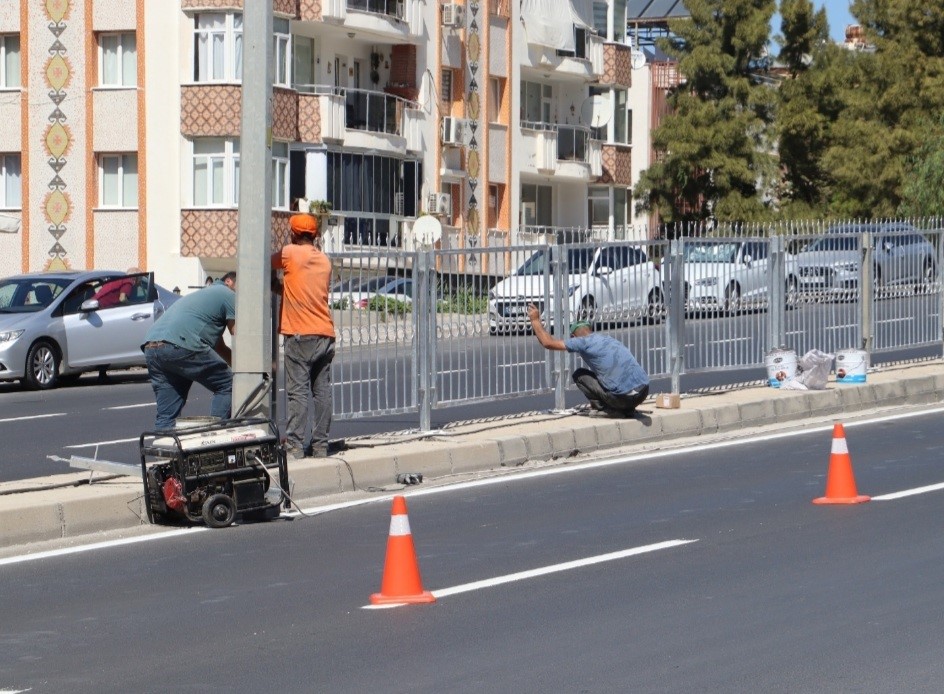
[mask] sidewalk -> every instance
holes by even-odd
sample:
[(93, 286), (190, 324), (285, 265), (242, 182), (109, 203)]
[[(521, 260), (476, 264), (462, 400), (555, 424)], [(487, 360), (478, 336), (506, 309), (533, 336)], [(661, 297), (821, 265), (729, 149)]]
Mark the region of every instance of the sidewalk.
[[(346, 449), (325, 459), (289, 461), (293, 500), (303, 506), (398, 491), (397, 474), (416, 473), (424, 475), (424, 485), (443, 483), (458, 476), (507, 471), (526, 466), (572, 461), (582, 455), (640, 446), (654, 449), (660, 443), (769, 425), (843, 416), (872, 409), (936, 403), (944, 401), (944, 369), (940, 360), (895, 366), (869, 372), (867, 384), (851, 385), (829, 383), (825, 391), (786, 391), (760, 386), (682, 395), (681, 409), (656, 409), (653, 393), (633, 419), (611, 419), (582, 412), (538, 413), (492, 421), (466, 423), (438, 431), (349, 440)], [(0, 549), (62, 539), (96, 540), (96, 533), (134, 529), (146, 523), (140, 477), (122, 477), (96, 482), (87, 471), (0, 484)]]

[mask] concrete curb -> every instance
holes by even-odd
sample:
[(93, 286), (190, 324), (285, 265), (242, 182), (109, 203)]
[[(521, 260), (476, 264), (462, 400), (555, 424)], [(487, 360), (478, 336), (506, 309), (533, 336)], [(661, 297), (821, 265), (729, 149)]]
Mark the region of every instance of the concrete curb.
[[(394, 484), (397, 473), (421, 473), (428, 478), (514, 468), (535, 462), (571, 458), (576, 455), (688, 437), (713, 435), (751, 427), (826, 417), (877, 408), (944, 402), (944, 372), (939, 361), (898, 366), (870, 373), (866, 384), (846, 385), (831, 383), (823, 391), (789, 391), (760, 386), (713, 393), (683, 395), (681, 409), (657, 410), (650, 399), (640, 409), (640, 418), (614, 419), (569, 413), (549, 413), (489, 424), (469, 423), (445, 432), (432, 432), (426, 437), (372, 446), (356, 446), (327, 459), (290, 461), (291, 492), (297, 503), (325, 500), (358, 491), (377, 491)], [(0, 484), (0, 548), (53, 540), (76, 538), (108, 531), (128, 529), (147, 523), (139, 477), (125, 477), (87, 484), (88, 474), (78, 473)]]

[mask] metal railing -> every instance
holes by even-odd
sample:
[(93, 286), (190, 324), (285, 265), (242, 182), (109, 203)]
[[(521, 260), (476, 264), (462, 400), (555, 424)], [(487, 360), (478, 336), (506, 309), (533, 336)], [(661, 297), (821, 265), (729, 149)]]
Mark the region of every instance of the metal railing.
[[(519, 246), (407, 251), (374, 249), (369, 253), (332, 253), (337, 282), (348, 282), (331, 295), (338, 340), (333, 370), (335, 418), (346, 419), (363, 416), (415, 412), (421, 429), (428, 429), (432, 408), (553, 393), (554, 408), (563, 408), (570, 373), (579, 365), (574, 354), (544, 351), (530, 333), (525, 308), (533, 302), (553, 331), (561, 335), (575, 317), (589, 317), (597, 327), (627, 344), (652, 378), (666, 377), (678, 393), (681, 374), (756, 368), (760, 379), (768, 351), (785, 346), (800, 355), (813, 348), (831, 353), (854, 348), (872, 354), (933, 345), (944, 356), (944, 294), (941, 271), (944, 266), (944, 219), (917, 220), (902, 228), (826, 225), (728, 228), (752, 233), (721, 235), (695, 227), (673, 241), (595, 242), (555, 243), (551, 233), (542, 235), (549, 242)], [(358, 291), (363, 282), (386, 275), (402, 283), (384, 298), (376, 296), (377, 284)], [(488, 296), (482, 282), (462, 289), (459, 278), (488, 278)]]
[(405, 108), (417, 110), (421, 107), (417, 103), (392, 94), (388, 94), (382, 91), (324, 85), (309, 85), (297, 84), (293, 87), (300, 92), (310, 94), (340, 96), (344, 98), (345, 127), (348, 129), (405, 136), (403, 125)]

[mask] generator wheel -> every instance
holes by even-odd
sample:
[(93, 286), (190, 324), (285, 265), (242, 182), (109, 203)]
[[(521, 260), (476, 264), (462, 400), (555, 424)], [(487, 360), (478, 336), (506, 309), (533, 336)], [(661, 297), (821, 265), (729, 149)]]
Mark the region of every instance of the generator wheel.
[(202, 516), (207, 526), (214, 528), (223, 528), (229, 526), (234, 522), (236, 515), (236, 507), (233, 499), (225, 494), (215, 494), (206, 499), (202, 507)]

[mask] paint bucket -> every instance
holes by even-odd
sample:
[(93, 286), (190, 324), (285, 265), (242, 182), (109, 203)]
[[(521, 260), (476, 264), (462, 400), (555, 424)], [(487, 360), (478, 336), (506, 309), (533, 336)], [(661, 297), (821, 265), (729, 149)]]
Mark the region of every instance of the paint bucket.
[(765, 362), (768, 378), (768, 383), (771, 387), (779, 388), (783, 382), (790, 380), (796, 376), (797, 362), (797, 355), (793, 350), (781, 349), (777, 349), (769, 351), (765, 357)]
[(868, 353), (862, 350), (851, 349), (837, 351), (835, 361), (836, 383), (865, 383), (869, 364)]

